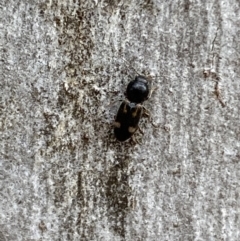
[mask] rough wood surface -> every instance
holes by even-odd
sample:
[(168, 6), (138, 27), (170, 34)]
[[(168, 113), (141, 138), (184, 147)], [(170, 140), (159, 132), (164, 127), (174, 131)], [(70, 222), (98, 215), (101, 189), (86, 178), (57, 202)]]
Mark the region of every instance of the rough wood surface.
[[(108, 0), (104, 1), (66, 0), (59, 1), (31, 0), (0, 0), (0, 137), (0, 241), (75, 240), (133, 241), (194, 240), (240, 240), (240, 165), (240, 111), (240, 0), (198, 0), (194, 1), (186, 0), (163, 1), (157, 0)], [(140, 125), (144, 132), (143, 136), (138, 132), (135, 137), (142, 144), (120, 143), (114, 139), (111, 124), (127, 84), (136, 75), (135, 71), (153, 76), (154, 85), (158, 88), (144, 105), (151, 113), (153, 121), (160, 127), (155, 129), (145, 117)]]

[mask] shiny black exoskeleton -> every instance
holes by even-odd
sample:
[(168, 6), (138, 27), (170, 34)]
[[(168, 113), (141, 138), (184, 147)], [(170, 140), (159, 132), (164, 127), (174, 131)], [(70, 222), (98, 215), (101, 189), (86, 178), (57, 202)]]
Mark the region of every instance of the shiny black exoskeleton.
[(114, 132), (116, 139), (123, 142), (130, 138), (137, 131), (139, 122), (143, 112), (143, 108), (142, 103), (149, 98), (150, 93), (151, 89), (150, 86), (150, 82), (143, 76), (139, 75), (132, 81), (128, 84), (127, 89), (125, 93), (126, 99), (121, 104), (117, 113), (114, 124)]
[(127, 89), (125, 94), (127, 99), (131, 102), (136, 103), (142, 103), (146, 100), (148, 99), (149, 93), (150, 92), (149, 88), (149, 81), (143, 76), (136, 76), (135, 79), (128, 84)]

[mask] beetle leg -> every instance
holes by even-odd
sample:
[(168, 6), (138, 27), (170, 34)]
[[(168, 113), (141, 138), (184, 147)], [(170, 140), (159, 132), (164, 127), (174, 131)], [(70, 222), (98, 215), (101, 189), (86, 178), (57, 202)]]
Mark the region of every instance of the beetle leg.
[(137, 143), (136, 139), (132, 136), (130, 140), (130, 142), (132, 145), (136, 145)]
[(149, 99), (151, 97), (153, 92), (155, 92), (158, 88), (158, 86), (155, 86), (151, 89)]
[(136, 145), (137, 144), (141, 145), (141, 144), (133, 135), (130, 140), (130, 143), (131, 141), (132, 145)]
[(139, 132), (143, 135), (144, 134), (143, 130), (139, 127), (138, 126)]
[(159, 87), (155, 86), (151, 88), (149, 95), (147, 98), (148, 99), (150, 99), (152, 95), (152, 93), (156, 91), (158, 88)]
[(143, 106), (144, 113), (143, 113), (147, 118), (148, 116), (148, 120), (149, 119), (151, 123), (154, 128), (159, 128), (159, 125), (158, 125), (154, 123), (150, 112)]
[(156, 128), (160, 128), (160, 125), (159, 124), (155, 124), (152, 119), (150, 121), (153, 127)]
[(142, 106), (144, 111), (143, 112), (144, 115), (149, 118), (151, 115), (149, 111), (143, 106)]

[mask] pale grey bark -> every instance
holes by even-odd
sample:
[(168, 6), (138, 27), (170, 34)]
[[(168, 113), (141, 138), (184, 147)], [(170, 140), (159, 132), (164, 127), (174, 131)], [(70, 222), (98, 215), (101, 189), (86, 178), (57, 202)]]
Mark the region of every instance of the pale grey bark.
[[(240, 140), (239, 124), (240, 74), (240, 0), (203, 0), (146, 1), (130, 0), (85, 1), (1, 0), (0, 11), (1, 94), (0, 101), (0, 240), (125, 240), (129, 241), (162, 240), (240, 240), (240, 203), (239, 199), (240, 185)], [(115, 140), (111, 125), (120, 102), (113, 101), (121, 100), (128, 81), (134, 77), (135, 71), (157, 77), (152, 80), (157, 89), (150, 100), (144, 104), (152, 114), (152, 118), (159, 128), (154, 128), (146, 118), (142, 120), (140, 126), (145, 132), (143, 136), (138, 132), (135, 136), (142, 144), (120, 143)]]

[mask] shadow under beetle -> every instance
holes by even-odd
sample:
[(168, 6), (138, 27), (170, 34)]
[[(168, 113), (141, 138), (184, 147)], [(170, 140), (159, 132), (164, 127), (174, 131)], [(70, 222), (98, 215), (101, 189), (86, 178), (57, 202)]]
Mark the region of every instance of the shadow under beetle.
[(128, 85), (125, 93), (126, 99), (121, 104), (118, 110), (114, 123), (114, 133), (117, 140), (122, 142), (132, 137), (135, 132), (139, 129), (138, 125), (144, 111), (146, 111), (142, 104), (145, 101), (149, 98), (152, 92), (151, 87), (151, 81), (147, 80), (147, 78), (141, 75), (137, 75)]

